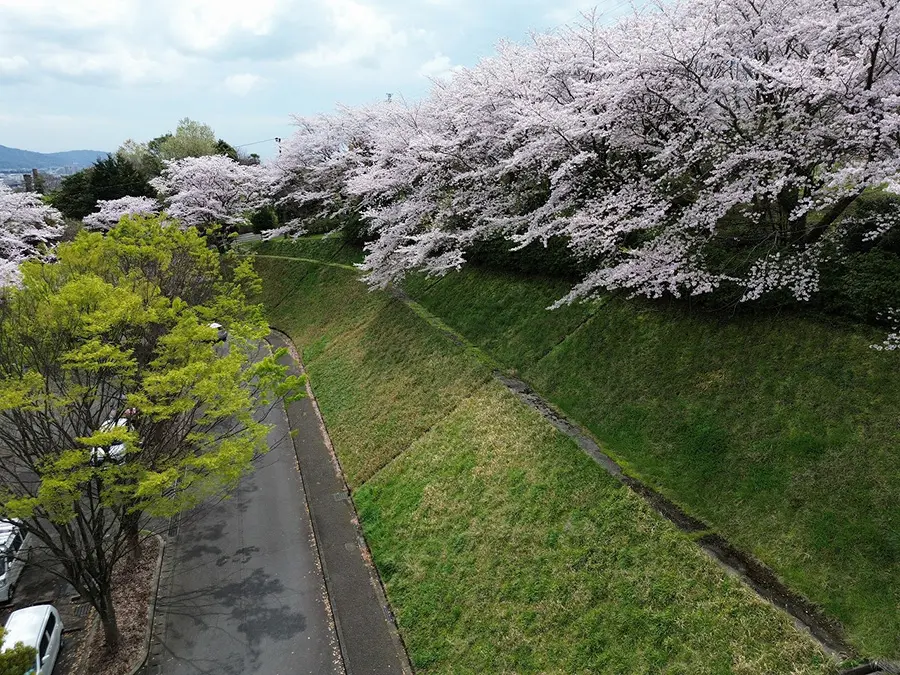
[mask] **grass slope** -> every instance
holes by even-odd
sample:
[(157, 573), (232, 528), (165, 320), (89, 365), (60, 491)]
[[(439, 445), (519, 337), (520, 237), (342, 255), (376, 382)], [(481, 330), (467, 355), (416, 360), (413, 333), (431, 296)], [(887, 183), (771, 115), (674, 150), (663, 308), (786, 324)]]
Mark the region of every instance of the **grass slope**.
[(339, 453), (350, 487), (358, 486), (410, 444), (490, 376), (490, 372), (446, 340), (401, 304), (384, 294), (369, 292), (354, 272), (299, 262), (260, 258), (256, 263), (265, 280), (263, 298), (269, 310), (269, 321), (292, 336), (302, 353), (306, 369), (315, 385), (317, 399)]
[(868, 654), (900, 657), (900, 376), (900, 358), (868, 348), (883, 337), (872, 329), (794, 317), (746, 317), (721, 324), (707, 317), (620, 300), (566, 308), (557, 313), (543, 310), (566, 291), (567, 283), (469, 269), (438, 281), (410, 280), (409, 291), (418, 301), (510, 369), (514, 369), (562, 410), (589, 428), (621, 463), (773, 567), (785, 580), (843, 622), (852, 641)]
[(700, 550), (605, 473), (570, 441), (498, 384), (492, 382), (459, 407), (356, 493), (360, 516), (417, 670), (432, 672), (487, 673), (780, 673), (823, 672), (827, 659), (781, 615), (753, 597), (749, 591), (714, 565)]
[(367, 292), (350, 271), (262, 257), (257, 262), (272, 323), (292, 334), (304, 354), (312, 383), (359, 508), (362, 523), (417, 670), (424, 672), (592, 672), (825, 673), (834, 667), (804, 634), (796, 631), (787, 617), (764, 604), (710, 561), (690, 541), (605, 474), (560, 433), (491, 380), (488, 368), (405, 306), (383, 294)]

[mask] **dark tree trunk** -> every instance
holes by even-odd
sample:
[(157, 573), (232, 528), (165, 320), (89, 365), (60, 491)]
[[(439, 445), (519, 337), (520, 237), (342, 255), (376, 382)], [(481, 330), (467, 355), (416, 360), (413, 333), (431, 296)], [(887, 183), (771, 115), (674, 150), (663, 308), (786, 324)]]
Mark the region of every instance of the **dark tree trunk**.
[(126, 543), (129, 553), (130, 558), (134, 560), (140, 557), (141, 549), (140, 530), (139, 526), (140, 518), (140, 512), (128, 514), (122, 516), (122, 526), (126, 534)]
[(119, 649), (121, 636), (117, 621), (115, 610), (112, 600), (111, 591), (107, 591), (98, 601), (95, 607), (97, 611), (104, 631), (107, 652), (114, 653)]

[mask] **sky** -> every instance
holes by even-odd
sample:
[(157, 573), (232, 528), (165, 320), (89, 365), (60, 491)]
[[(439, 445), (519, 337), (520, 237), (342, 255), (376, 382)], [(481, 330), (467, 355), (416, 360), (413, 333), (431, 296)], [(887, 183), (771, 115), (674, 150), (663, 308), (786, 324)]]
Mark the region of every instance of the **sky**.
[(414, 99), (427, 94), (432, 78), (442, 78), (455, 67), (473, 65), (490, 54), (499, 39), (526, 40), (530, 31), (543, 31), (577, 20), (580, 12), (595, 8), (611, 20), (631, 10), (625, 0), (279, 0), (0, 0), (0, 144), (40, 152), (86, 149), (112, 151), (129, 137), (141, 142), (175, 129), (179, 118), (188, 117), (211, 125), (220, 138), (266, 157), (277, 151), (273, 138), (291, 135), (291, 115), (309, 115), (333, 110), (337, 104), (358, 105), (392, 96)]

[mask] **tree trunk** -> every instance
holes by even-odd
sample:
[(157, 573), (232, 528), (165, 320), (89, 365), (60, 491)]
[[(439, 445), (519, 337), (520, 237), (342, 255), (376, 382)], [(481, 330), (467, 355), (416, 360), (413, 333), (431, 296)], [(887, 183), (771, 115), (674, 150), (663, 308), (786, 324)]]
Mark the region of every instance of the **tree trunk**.
[(140, 513), (127, 514), (122, 516), (122, 526), (126, 533), (126, 543), (131, 560), (135, 560), (140, 557), (141, 550), (140, 531), (139, 527)]
[(114, 653), (119, 650), (121, 636), (117, 621), (115, 610), (112, 600), (111, 591), (107, 591), (100, 600), (95, 608), (98, 612), (99, 617), (104, 630), (106, 648), (109, 653)]

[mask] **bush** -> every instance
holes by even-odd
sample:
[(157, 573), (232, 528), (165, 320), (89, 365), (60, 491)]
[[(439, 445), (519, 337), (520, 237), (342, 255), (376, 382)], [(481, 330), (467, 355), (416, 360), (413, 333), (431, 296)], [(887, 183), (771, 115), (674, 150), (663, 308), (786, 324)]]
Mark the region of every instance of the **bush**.
[(251, 230), (256, 233), (260, 233), (274, 228), (278, 226), (279, 220), (275, 209), (271, 206), (267, 206), (254, 212), (250, 218)]
[(568, 240), (562, 237), (551, 237), (545, 246), (539, 242), (533, 242), (521, 249), (513, 250), (514, 244), (500, 234), (493, 237), (476, 242), (466, 256), (470, 263), (482, 268), (531, 275), (539, 275), (570, 280), (577, 280), (586, 274), (591, 267), (587, 262), (577, 259), (568, 247)]
[(893, 307), (900, 307), (900, 256), (889, 251), (878, 248), (874, 248), (869, 251), (850, 254), (843, 260), (823, 272), (820, 302), (824, 310), (867, 322), (879, 322), (886, 309)]

